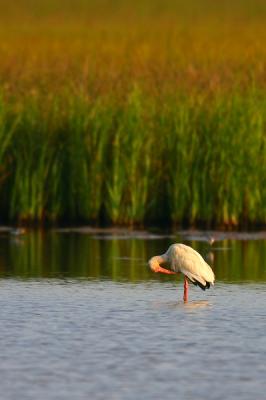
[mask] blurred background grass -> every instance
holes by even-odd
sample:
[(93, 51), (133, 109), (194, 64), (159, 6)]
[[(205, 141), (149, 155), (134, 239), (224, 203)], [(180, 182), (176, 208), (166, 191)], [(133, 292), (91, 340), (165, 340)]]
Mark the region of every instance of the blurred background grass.
[(240, 227), (266, 224), (266, 138), (265, 134), (266, 20), (266, 3), (261, 0), (241, 0), (217, 2), (209, 0), (145, 0), (139, 1), (21, 0), (14, 3), (0, 2), (0, 194), (0, 217), (3, 222), (42, 223), (46, 221), (70, 223), (85, 222), (139, 225), (144, 223)]

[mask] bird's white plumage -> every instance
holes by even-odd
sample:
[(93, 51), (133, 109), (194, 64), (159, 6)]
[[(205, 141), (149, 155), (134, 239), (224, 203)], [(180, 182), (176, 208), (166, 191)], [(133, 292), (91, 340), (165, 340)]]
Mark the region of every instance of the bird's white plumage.
[(162, 256), (165, 261), (169, 266), (172, 271), (176, 272), (180, 272), (187, 276), (192, 282), (198, 281), (205, 286), (207, 282), (213, 284), (215, 279), (214, 273), (209, 265), (205, 261), (199, 253), (192, 248), (186, 245), (182, 244), (172, 244), (168, 249)]

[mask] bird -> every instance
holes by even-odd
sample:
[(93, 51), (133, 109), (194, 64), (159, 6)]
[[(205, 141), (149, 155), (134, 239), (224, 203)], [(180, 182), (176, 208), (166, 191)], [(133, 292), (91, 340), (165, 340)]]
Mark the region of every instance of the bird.
[(210, 246), (212, 246), (212, 245), (216, 240), (216, 238), (214, 236), (210, 235), (208, 235), (207, 240)]
[(213, 271), (198, 252), (191, 247), (180, 243), (175, 243), (170, 246), (164, 254), (152, 257), (148, 262), (148, 264), (151, 270), (156, 273), (173, 274), (179, 273), (179, 272), (184, 274), (184, 293), (183, 298), (184, 302), (188, 302), (188, 281), (199, 287), (203, 290), (209, 289), (211, 284), (214, 285), (215, 277)]
[(10, 230), (9, 233), (14, 236), (18, 236), (25, 235), (26, 233), (26, 229), (24, 228), (14, 228)]

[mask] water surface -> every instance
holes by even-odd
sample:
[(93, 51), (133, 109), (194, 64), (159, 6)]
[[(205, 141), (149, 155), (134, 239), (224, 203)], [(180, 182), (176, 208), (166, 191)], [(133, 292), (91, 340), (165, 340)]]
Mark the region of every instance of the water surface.
[(154, 399), (264, 399), (266, 388), (266, 317), (265, 307), (266, 301), (265, 240), (222, 240), (211, 245), (201, 240), (186, 241), (210, 260), (217, 278), (216, 286), (205, 292), (195, 287), (190, 288), (190, 300), (186, 305), (182, 301), (182, 279), (174, 276), (158, 276), (147, 269), (146, 261), (150, 256), (164, 252), (171, 243), (181, 241), (182, 237), (104, 235), (57, 232), (38, 233), (17, 237), (7, 234), (0, 236), (0, 297), (1, 305), (0, 354), (1, 392), (4, 399), (113, 399), (117, 400)]

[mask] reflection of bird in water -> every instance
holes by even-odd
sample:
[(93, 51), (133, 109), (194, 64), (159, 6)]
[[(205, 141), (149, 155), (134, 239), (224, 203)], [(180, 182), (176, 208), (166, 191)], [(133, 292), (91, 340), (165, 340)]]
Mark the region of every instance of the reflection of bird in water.
[(199, 253), (190, 247), (183, 244), (172, 244), (164, 254), (152, 257), (149, 261), (149, 265), (152, 271), (167, 274), (175, 274), (179, 272), (184, 273), (184, 294), (183, 298), (186, 302), (188, 299), (188, 280), (197, 286), (197, 285), (203, 290), (210, 288), (210, 284), (214, 284), (215, 277), (211, 267), (207, 264)]
[(195, 309), (199, 308), (206, 307), (210, 306), (210, 303), (207, 301), (204, 300), (200, 301), (195, 301), (187, 303), (185, 303), (185, 307), (189, 309)]
[(155, 302), (154, 305), (157, 308), (166, 308), (164, 307), (170, 308), (174, 308), (174, 309), (178, 308), (182, 308), (188, 310), (202, 308), (206, 307), (211, 306), (211, 302), (210, 304), (209, 301), (205, 300), (197, 300), (199, 301), (183, 302), (180, 301), (176, 302)]

